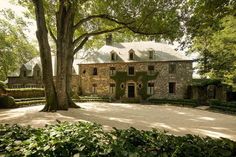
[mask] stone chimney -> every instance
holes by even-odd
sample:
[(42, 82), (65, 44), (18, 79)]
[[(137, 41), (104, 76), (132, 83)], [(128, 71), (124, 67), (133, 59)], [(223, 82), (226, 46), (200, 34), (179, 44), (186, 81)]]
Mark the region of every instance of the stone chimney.
[(106, 45), (112, 45), (112, 34), (110, 33), (106, 35)]

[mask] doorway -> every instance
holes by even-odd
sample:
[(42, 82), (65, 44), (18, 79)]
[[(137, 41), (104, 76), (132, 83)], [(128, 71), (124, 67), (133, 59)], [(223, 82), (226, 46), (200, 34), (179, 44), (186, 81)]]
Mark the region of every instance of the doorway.
[(135, 96), (135, 87), (134, 83), (129, 83), (128, 86), (128, 98), (134, 98)]

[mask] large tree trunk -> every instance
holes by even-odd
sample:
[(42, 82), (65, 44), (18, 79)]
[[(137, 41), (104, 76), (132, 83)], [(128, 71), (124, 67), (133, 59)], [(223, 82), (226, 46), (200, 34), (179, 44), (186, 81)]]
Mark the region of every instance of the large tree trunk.
[(45, 89), (46, 100), (46, 104), (43, 110), (44, 111), (56, 111), (57, 109), (57, 98), (55, 90), (55, 88), (53, 80), (52, 63), (51, 60), (51, 51), (48, 40), (48, 33), (45, 20), (43, 4), (42, 0), (33, 0), (33, 1), (35, 8), (35, 12), (37, 25), (37, 29), (38, 29), (36, 33), (39, 45), (40, 54), (41, 60), (43, 77), (43, 81)]
[(73, 53), (73, 26), (75, 10), (73, 7), (74, 7), (72, 3), (70, 3), (66, 5), (64, 1), (62, 0), (60, 2), (59, 10), (57, 13), (57, 45), (57, 71), (56, 88), (58, 100), (58, 109), (61, 110), (67, 110), (69, 106), (70, 107), (77, 107), (71, 98), (71, 84), (70, 86), (72, 75)]

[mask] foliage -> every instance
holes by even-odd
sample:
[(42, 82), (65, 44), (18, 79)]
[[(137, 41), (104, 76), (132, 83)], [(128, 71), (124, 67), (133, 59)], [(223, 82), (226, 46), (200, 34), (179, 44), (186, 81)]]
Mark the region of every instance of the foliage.
[(213, 109), (217, 109), (223, 111), (229, 112), (233, 112), (236, 113), (236, 102), (224, 102), (219, 100), (213, 99), (211, 100), (209, 100), (210, 107)]
[[(138, 89), (138, 93), (136, 93), (142, 97), (142, 99), (146, 99), (148, 97), (147, 92), (147, 85), (148, 81), (153, 80), (155, 80), (158, 74), (158, 72), (152, 75), (147, 74), (147, 72), (135, 72), (135, 75), (128, 75), (127, 72), (125, 72), (117, 71), (115, 75), (109, 77), (112, 79), (116, 82), (116, 98), (118, 99), (124, 97), (125, 93), (125, 89), (127, 88), (125, 83), (129, 81), (132, 81), (136, 83), (138, 87), (138, 84), (141, 84), (141, 88)], [(124, 88), (121, 88), (122, 83), (124, 86)]]
[(81, 96), (76, 100), (79, 102), (89, 102), (93, 101), (94, 103), (94, 101), (97, 102), (95, 101), (100, 102), (110, 102), (111, 100), (111, 98), (107, 97), (92, 96)]
[(213, 1), (211, 0), (200, 0), (198, 1), (189, 1), (190, 10), (188, 14), (192, 14), (190, 19), (189, 17), (186, 23), (187, 35), (186, 39), (190, 43), (190, 47), (189, 52), (198, 54), (198, 71), (201, 76), (205, 77), (209, 77), (215, 79), (221, 79), (228, 84), (235, 85), (236, 71), (236, 63), (234, 58), (236, 57), (236, 32), (235, 34), (236, 28), (235, 29), (236, 20), (235, 15), (236, 5), (236, 1), (226, 0)]
[(6, 84), (4, 82), (0, 81), (0, 88), (4, 88), (5, 89), (6, 88)]
[(43, 97), (45, 96), (44, 89), (42, 88), (23, 88), (11, 89), (7, 88), (7, 91), (8, 95), (9, 95), (17, 99), (24, 98), (28, 98)]
[(5, 95), (1, 95), (3, 96), (0, 96), (0, 108), (12, 108), (16, 107), (16, 104), (13, 97)]
[(198, 101), (193, 99), (148, 99), (149, 102), (156, 104), (170, 104), (177, 105), (190, 106), (194, 107), (198, 106)]
[(193, 79), (191, 85), (194, 86), (198, 86), (205, 87), (209, 85), (220, 85), (221, 84), (221, 80), (215, 79)]
[(150, 157), (154, 156), (163, 157), (169, 157), (167, 156), (175, 157), (179, 156), (184, 157), (200, 157), (204, 156), (211, 157), (231, 157), (236, 155), (236, 142), (224, 138), (218, 139), (214, 139), (207, 137), (202, 138), (198, 136), (189, 135), (181, 136), (177, 136), (169, 135), (164, 132), (160, 132), (156, 130), (148, 131), (138, 130), (134, 128), (123, 130), (114, 129), (110, 132), (106, 132), (103, 130), (101, 125), (84, 122), (71, 123), (58, 121), (58, 124), (45, 126), (44, 128), (34, 128), (15, 125), (0, 124), (0, 133), (1, 137), (0, 142), (0, 152), (7, 156), (71, 156), (78, 155), (83, 157), (88, 156), (94, 157), (99, 156), (126, 157), (134, 156), (135, 157)]
[(28, 23), (23, 20), (23, 18), (16, 16), (14, 12), (11, 10), (2, 10), (0, 13), (1, 18), (0, 21), (0, 80), (5, 80), (9, 74), (17, 69), (22, 64), (28, 61), (37, 55), (37, 51), (33, 44), (28, 41), (26, 34), (27, 29), (29, 28)]

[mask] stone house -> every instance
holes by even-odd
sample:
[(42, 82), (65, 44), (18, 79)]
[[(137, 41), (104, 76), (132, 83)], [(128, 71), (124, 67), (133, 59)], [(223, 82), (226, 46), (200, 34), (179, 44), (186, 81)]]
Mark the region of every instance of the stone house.
[(149, 98), (168, 99), (183, 99), (186, 93), (188, 84), (191, 82), (193, 69), (192, 68), (192, 60), (181, 54), (173, 49), (168, 45), (163, 43), (157, 43), (153, 41), (118, 43), (113, 44), (108, 41), (106, 45), (105, 45), (96, 52), (93, 53), (79, 64), (79, 84), (82, 95), (93, 95), (113, 97), (117, 99), (145, 99)]
[[(41, 64), (40, 57), (36, 57), (34, 58), (25, 64), (24, 64), (17, 70), (9, 75), (8, 74), (8, 78), (7, 82), (8, 88), (43, 88), (42, 77), (42, 68)], [(74, 91), (78, 89), (78, 70), (77, 65), (80, 61), (79, 56), (76, 55), (74, 60), (73, 69), (72, 83), (72, 87)], [(53, 74), (55, 77), (56, 73), (56, 56), (52, 55)]]

